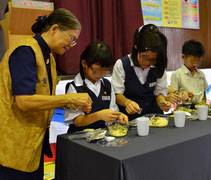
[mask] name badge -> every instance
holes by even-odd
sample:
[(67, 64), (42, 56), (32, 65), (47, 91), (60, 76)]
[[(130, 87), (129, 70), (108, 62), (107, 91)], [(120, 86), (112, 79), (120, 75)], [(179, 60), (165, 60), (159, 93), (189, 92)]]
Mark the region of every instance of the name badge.
[(149, 87), (151, 87), (156, 86), (156, 82), (151, 82), (153, 83), (149, 83)]
[(112, 98), (109, 96), (102, 96), (102, 100), (104, 101), (109, 100)]

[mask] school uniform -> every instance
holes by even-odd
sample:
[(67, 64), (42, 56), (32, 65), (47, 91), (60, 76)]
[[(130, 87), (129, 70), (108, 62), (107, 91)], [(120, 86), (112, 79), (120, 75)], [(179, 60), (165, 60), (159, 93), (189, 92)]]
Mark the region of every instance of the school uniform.
[(130, 121), (131, 120), (141, 115), (152, 113), (163, 113), (159, 107), (158, 106), (156, 102), (155, 96), (159, 95), (160, 94), (166, 95), (168, 91), (168, 87), (167, 82), (166, 73), (159, 79), (156, 78), (156, 70), (154, 66), (152, 66), (148, 68), (143, 70), (142, 68), (134, 66), (133, 62), (130, 55), (128, 55), (118, 60), (115, 64), (113, 71), (112, 77), (112, 81), (111, 81), (114, 88), (115, 94), (123, 94), (125, 97), (134, 101), (143, 109), (141, 113), (141, 114), (136, 113), (131, 115), (126, 112), (125, 107), (119, 106), (120, 111), (127, 115), (128, 115)]
[[(115, 102), (115, 96), (113, 91), (111, 85), (110, 81), (104, 78), (101, 79), (97, 81), (98, 82), (93, 83), (87, 79), (85, 79), (85, 82), (88, 88), (88, 93), (92, 100), (92, 108), (90, 113), (89, 114), (105, 109), (111, 109), (118, 112), (118, 108)], [(71, 133), (76, 131), (80, 131), (84, 129), (91, 128), (95, 129), (100, 128), (104, 128), (105, 126), (105, 121), (101, 120), (95, 122), (87, 126), (85, 126), (79, 127), (75, 126), (73, 120), (78, 116), (87, 114), (81, 111), (77, 111), (72, 109), (66, 109), (65, 112), (65, 122), (69, 123), (70, 125), (69, 126), (68, 133)], [(83, 81), (80, 74), (81, 73), (77, 74), (73, 81), (71, 83), (67, 92), (68, 93), (84, 93), (83, 85)], [(105, 86), (109, 87), (111, 89), (111, 93), (108, 94), (106, 91)]]
[[(8, 114), (8, 117), (1, 117), (5, 118), (5, 122), (9, 130), (1, 128), (2, 132), (7, 131), (5, 134), (5, 138), (7, 138), (7, 142), (3, 142), (2, 148), (8, 148), (8, 151), (0, 161), (0, 176), (7, 180), (17, 179), (18, 180), (39, 180), (43, 179), (43, 157), (45, 153), (48, 157), (52, 157), (49, 141), (49, 130), (50, 120), (53, 114), (53, 110), (40, 112), (23, 112), (17, 108), (17, 106), (14, 101), (14, 96), (21, 95), (43, 94), (48, 95), (55, 94), (56, 80), (56, 66), (50, 49), (41, 36), (38, 33), (37, 35), (28, 39), (24, 40), (9, 50), (1, 63), (1, 67), (7, 67), (9, 63), (9, 68), (4, 68), (4, 79), (8, 77), (10, 86), (2, 86), (2, 90), (8, 98), (9, 107), (14, 107), (3, 110)], [(11, 133), (15, 134), (14, 138), (11, 138)], [(12, 118), (14, 123), (8, 123)], [(15, 129), (17, 128), (16, 132), (9, 132)], [(23, 148), (23, 142), (27, 144)], [(1, 155), (5, 151), (0, 150)], [(7, 92), (11, 93), (12, 96), (7, 94)], [(19, 141), (19, 146), (15, 146)], [(19, 121), (23, 123), (19, 125)], [(32, 144), (31, 146), (26, 143)], [(19, 128), (22, 128), (21, 132)]]
[(204, 96), (205, 90), (209, 89), (209, 87), (204, 74), (201, 70), (197, 69), (193, 77), (190, 72), (186, 66), (184, 65), (182, 65), (182, 67), (173, 72), (171, 76), (171, 87), (178, 91), (178, 92), (185, 91), (190, 92), (194, 94), (194, 96), (191, 102), (194, 104), (198, 104), (199, 103), (203, 100)]

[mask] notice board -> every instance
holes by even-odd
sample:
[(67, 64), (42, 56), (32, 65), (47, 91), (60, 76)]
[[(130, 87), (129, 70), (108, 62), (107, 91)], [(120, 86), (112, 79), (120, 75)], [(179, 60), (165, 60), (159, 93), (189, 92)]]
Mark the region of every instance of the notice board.
[(181, 28), (198, 29), (200, 28), (199, 23), (199, 0), (141, 0), (141, 3), (143, 15), (144, 24), (154, 24), (158, 26), (169, 27)]

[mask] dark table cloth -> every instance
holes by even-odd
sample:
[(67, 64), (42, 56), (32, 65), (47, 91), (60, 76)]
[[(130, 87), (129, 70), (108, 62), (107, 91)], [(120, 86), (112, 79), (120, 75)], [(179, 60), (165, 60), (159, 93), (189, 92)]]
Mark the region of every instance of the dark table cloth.
[(171, 119), (168, 126), (164, 128), (150, 128), (150, 132), (149, 136), (143, 137), (138, 136), (136, 129), (129, 130), (128, 134), (125, 138), (129, 139), (129, 145), (122, 147), (104, 147), (100, 146), (95, 143), (88, 143), (85, 139), (75, 140), (69, 140), (67, 134), (58, 136), (57, 141), (56, 164), (56, 180), (211, 180), (211, 119), (204, 121), (195, 120), (195, 121), (186, 120), (186, 124), (184, 128), (176, 128), (173, 124), (173, 119)]

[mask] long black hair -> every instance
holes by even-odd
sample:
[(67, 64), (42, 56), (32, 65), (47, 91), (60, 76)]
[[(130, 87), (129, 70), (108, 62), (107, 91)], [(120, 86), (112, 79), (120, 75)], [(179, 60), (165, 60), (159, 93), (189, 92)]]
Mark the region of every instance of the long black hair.
[(62, 8), (59, 8), (52, 12), (48, 17), (44, 15), (45, 16), (39, 16), (36, 20), (36, 21), (32, 26), (31, 28), (33, 32), (37, 34), (38, 33), (40, 34), (49, 30), (52, 25), (57, 24), (61, 30), (65, 31), (68, 30), (72, 29), (73, 30), (81, 30), (81, 25), (80, 23), (73, 13), (72, 13), (66, 9)]
[[(82, 53), (80, 57), (80, 72), (83, 82), (83, 88), (85, 92), (88, 92), (88, 88), (86, 85), (85, 80), (84, 82), (85, 78), (84, 70), (82, 64), (82, 60), (85, 60), (87, 65), (91, 68), (91, 65), (94, 64), (100, 65), (102, 67), (110, 67), (113, 63), (113, 59), (110, 47), (105, 43), (103, 42), (93, 41), (88, 45)], [(109, 94), (111, 93), (111, 89), (110, 88), (104, 80), (104, 84), (107, 94)]]
[(132, 53), (131, 57), (135, 66), (139, 66), (138, 60), (137, 59), (137, 55), (139, 52), (143, 52), (148, 51), (157, 52), (157, 60), (155, 65), (156, 69), (157, 77), (158, 78), (162, 77), (165, 70), (167, 66), (167, 39), (165, 35), (161, 33), (157, 27), (158, 26), (156, 26), (152, 24), (148, 24), (136, 29), (136, 30), (134, 34), (134, 40), (132, 49)]

